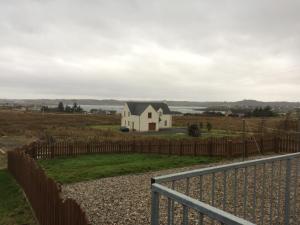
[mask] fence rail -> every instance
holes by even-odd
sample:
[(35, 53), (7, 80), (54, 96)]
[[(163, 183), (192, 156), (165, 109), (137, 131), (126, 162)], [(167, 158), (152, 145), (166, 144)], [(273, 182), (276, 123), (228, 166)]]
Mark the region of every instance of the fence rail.
[[(88, 221), (84, 212), (75, 200), (71, 199), (63, 199), (61, 196), (61, 188), (53, 179), (49, 178), (33, 158), (26, 154), (24, 150), (21, 149), (8, 152), (8, 169), (23, 189), (31, 205), (37, 219), (40, 225), (89, 225)], [(32, 146), (25, 147), (28, 151)]]
[[(164, 224), (173, 225), (180, 220), (184, 225), (191, 224), (208, 224), (212, 223), (223, 224), (275, 224), (296, 225), (300, 224), (300, 214), (299, 210), (300, 202), (300, 198), (299, 194), (300, 188), (300, 152), (286, 155), (235, 163), (231, 164), (168, 175), (152, 178), (152, 225)], [(206, 204), (205, 209), (202, 208)]]
[(53, 143), (38, 143), (31, 149), (26, 152), (36, 159), (46, 159), (63, 156), (74, 156), (83, 154), (106, 153), (149, 153), (175, 155), (185, 155), (196, 156), (200, 155), (234, 157), (245, 155), (246, 157), (260, 153), (275, 152), (279, 153), (282, 152), (289, 153), (296, 152), (300, 147), (300, 142), (295, 137), (285, 136), (287, 137), (282, 137), (272, 136), (274, 137), (250, 138), (244, 141), (240, 139), (218, 138), (214, 138), (202, 140), (185, 140), (181, 141), (177, 140), (147, 140), (100, 141), (91, 141), (87, 142), (81, 141), (61, 141)]

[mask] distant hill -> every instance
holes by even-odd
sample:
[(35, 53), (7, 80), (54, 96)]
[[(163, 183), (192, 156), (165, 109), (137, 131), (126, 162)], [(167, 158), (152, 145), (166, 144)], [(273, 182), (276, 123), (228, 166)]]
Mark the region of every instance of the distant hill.
[[(277, 111), (282, 112), (286, 112), (294, 109), (300, 106), (300, 102), (265, 102), (253, 100), (241, 100), (243, 101), (229, 102), (217, 102), (219, 101), (212, 102), (206, 101), (208, 102), (186, 101), (165, 101), (168, 105), (172, 106), (191, 107), (213, 107), (234, 108), (244, 108), (251, 109), (257, 107), (261, 107), (270, 106)], [(58, 103), (62, 101), (66, 105), (72, 105), (75, 101), (80, 105), (123, 105), (125, 101), (121, 100), (107, 99), (100, 100), (94, 99), (0, 99), (0, 105), (8, 104), (9, 105), (13, 105), (11, 104), (26, 106), (32, 105), (39, 106), (47, 105), (49, 106), (54, 105), (58, 105)]]

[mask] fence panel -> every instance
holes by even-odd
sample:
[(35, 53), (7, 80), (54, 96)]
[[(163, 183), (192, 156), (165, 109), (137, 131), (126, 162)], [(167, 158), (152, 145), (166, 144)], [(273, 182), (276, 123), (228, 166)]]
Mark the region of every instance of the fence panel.
[[(8, 170), (13, 175), (24, 191), (40, 224), (43, 225), (88, 225), (89, 223), (86, 217), (85, 213), (75, 201), (76, 200), (70, 199), (65, 200), (60, 197), (61, 190), (60, 186), (52, 179), (48, 177), (42, 169), (32, 157), (33, 150), (29, 149), (26, 151), (31, 153), (31, 155), (27, 155), (23, 150), (8, 151)], [(41, 158), (45, 158), (49, 157), (49, 146), (42, 146), (37, 152), (42, 153), (38, 156)]]
[(231, 140), (227, 138), (213, 138), (201, 140), (139, 140), (99, 141), (95, 140), (91, 141), (74, 141), (70, 142), (62, 141), (54, 143), (40, 143), (35, 145), (33, 149), (26, 151), (30, 156), (36, 159), (47, 159), (62, 156), (75, 156), (84, 154), (107, 153), (145, 153), (158, 154), (179, 155), (200, 156), (198, 155), (231, 157), (239, 157), (243, 155), (248, 156), (267, 153), (269, 152), (284, 153), (290, 153), (297, 152), (300, 148), (300, 143), (297, 137), (291, 136), (275, 136), (269, 137), (254, 137), (248, 138), (244, 141), (240, 139), (235, 139)]

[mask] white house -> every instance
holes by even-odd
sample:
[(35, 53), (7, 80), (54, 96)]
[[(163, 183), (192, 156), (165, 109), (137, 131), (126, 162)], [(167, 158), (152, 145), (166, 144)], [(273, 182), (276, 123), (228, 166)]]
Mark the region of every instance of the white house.
[(126, 102), (123, 109), (122, 113), (121, 126), (129, 128), (129, 130), (134, 131), (158, 131), (165, 128), (172, 128), (172, 117), (170, 109), (166, 103), (158, 102)]

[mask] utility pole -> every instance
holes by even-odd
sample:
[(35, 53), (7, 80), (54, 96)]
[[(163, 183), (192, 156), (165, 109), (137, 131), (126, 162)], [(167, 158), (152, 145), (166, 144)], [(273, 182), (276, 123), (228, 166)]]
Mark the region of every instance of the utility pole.
[(244, 118), (243, 121), (243, 162), (245, 160), (245, 156), (246, 146), (246, 126), (245, 122), (246, 122)]
[(260, 132), (261, 134), (261, 138), (263, 138), (264, 134), (265, 118), (264, 120), (264, 117), (261, 121), (261, 128)]
[(259, 143), (260, 147), (260, 150), (263, 155), (264, 147), (264, 138), (263, 140), (264, 136), (264, 132), (265, 120), (264, 117), (261, 121), (261, 130), (260, 145)]
[(298, 119), (297, 132), (298, 132), (297, 135), (298, 139), (297, 143), (298, 141), (298, 152), (300, 152), (300, 114), (299, 112)]

